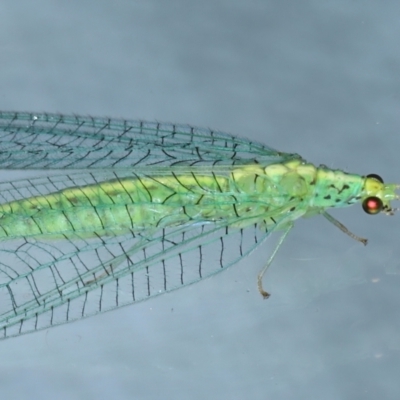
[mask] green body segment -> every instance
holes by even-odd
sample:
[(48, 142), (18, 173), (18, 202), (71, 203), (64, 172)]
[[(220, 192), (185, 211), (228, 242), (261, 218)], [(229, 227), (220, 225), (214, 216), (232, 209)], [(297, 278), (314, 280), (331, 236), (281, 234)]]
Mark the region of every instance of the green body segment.
[(134, 232), (188, 224), (222, 221), (229, 221), (230, 226), (242, 228), (258, 222), (267, 228), (277, 222), (282, 214), (286, 216), (285, 222), (292, 221), (304, 215), (316, 214), (328, 208), (350, 205), (361, 197), (365, 178), (323, 168), (318, 168), (300, 159), (265, 166), (259, 165), (232, 166), (216, 168), (211, 171), (199, 168), (177, 170), (161, 174), (156, 172), (139, 175), (128, 178), (105, 181), (98, 184), (70, 188), (48, 194), (5, 203), (0, 206), (0, 236), (1, 240), (23, 237), (41, 237), (49, 239), (63, 238), (73, 233), (86, 237), (98, 235), (120, 235), (130, 230)]

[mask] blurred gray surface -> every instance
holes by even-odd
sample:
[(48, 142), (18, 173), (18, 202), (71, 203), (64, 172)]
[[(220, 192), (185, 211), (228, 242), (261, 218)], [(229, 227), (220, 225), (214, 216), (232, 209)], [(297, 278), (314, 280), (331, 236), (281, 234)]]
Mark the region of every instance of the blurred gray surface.
[[(298, 153), (312, 162), (363, 174), (378, 173), (387, 181), (399, 181), (400, 103), (399, 2), (295, 1), (140, 1), (23, 1), (4, 1), (0, 7), (0, 109), (9, 110), (59, 112), (177, 122), (215, 128), (263, 142), (279, 150)], [(264, 302), (256, 290), (256, 275), (273, 247), (273, 239), (242, 263), (212, 279), (150, 301), (79, 322), (0, 343), (0, 397), (10, 399), (287, 399), (400, 399), (400, 316), (399, 217), (367, 216), (358, 206), (333, 212), (351, 230), (370, 239), (365, 248), (319, 218), (300, 221), (283, 246), (264, 282), (272, 297)], [(1, 180), (15, 179), (9, 172), (2, 172)]]

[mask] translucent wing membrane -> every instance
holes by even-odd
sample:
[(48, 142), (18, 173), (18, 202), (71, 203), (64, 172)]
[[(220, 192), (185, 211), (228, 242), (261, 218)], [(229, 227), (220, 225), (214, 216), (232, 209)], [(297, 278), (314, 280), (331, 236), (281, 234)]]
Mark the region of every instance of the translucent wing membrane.
[(45, 328), (82, 318), (149, 298), (195, 282), (221, 271), (239, 261), (265, 239), (268, 233), (255, 224), (245, 229), (234, 229), (229, 227), (229, 220), (220, 223), (184, 226), (151, 232), (131, 232), (118, 236), (111, 235), (87, 239), (77, 234), (71, 234), (62, 240), (48, 241), (31, 238), (0, 242), (0, 334), (4, 338)]
[(249, 253), (266, 236), (256, 227), (243, 230), (232, 230), (228, 227), (220, 228), (212, 224), (188, 228), (166, 229), (157, 234), (149, 235), (130, 233), (120, 237), (110, 237), (86, 240), (76, 235), (66, 239), (62, 246), (52, 242), (45, 243), (32, 239), (22, 239), (4, 247), (4, 242), (0, 244), (0, 275), (2, 283), (0, 287), (0, 323), (2, 337), (14, 336), (82, 318), (149, 298), (198, 281), (230, 266)]
[(191, 165), (204, 163), (208, 165), (221, 163), (230, 164), (257, 162), (278, 162), (283, 159), (298, 158), (296, 154), (281, 153), (261, 144), (209, 129), (194, 128), (190, 126), (136, 121), (50, 114), (14, 113), (0, 112), (0, 167), (11, 169), (56, 169), (113, 168), (155, 166)]
[[(95, 231), (69, 230), (50, 240), (40, 235), (23, 234), (9, 239), (6, 228), (0, 223), (0, 279), (0, 337), (6, 338), (79, 319), (149, 298), (198, 281), (225, 269), (241, 260), (266, 238), (285, 217), (266, 213), (254, 216), (250, 223), (240, 216), (233, 202), (234, 215), (211, 222), (198, 217), (168, 227), (161, 224), (137, 227), (134, 223), (127, 229)], [(215, 178), (211, 183), (219, 185), (215, 173), (229, 175), (232, 166), (262, 163), (263, 166), (300, 157), (295, 154), (280, 153), (266, 146), (219, 132), (179, 125), (47, 114), (13, 113), (1, 112), (0, 117), (0, 169), (63, 170), (63, 175), (47, 176), (17, 181), (0, 183), (0, 215), (6, 216), (26, 207), (27, 212), (40, 212), (40, 204), (31, 199), (25, 204), (11, 202), (60, 192), (65, 189), (116, 181), (126, 178), (139, 180), (163, 176), (187, 191), (193, 191), (193, 187), (188, 187), (176, 176), (178, 172), (194, 175), (196, 184), (204, 193), (198, 201), (206, 199), (208, 191), (195, 177), (196, 172)], [(151, 208), (150, 182), (143, 185)], [(35, 222), (33, 217), (26, 216), (27, 224)], [(87, 196), (88, 208), (94, 207), (91, 199)], [(169, 201), (174, 194), (166, 194), (164, 202)], [(53, 207), (48, 197), (41, 201)], [(221, 192), (223, 205), (227, 194)], [(286, 207), (295, 206), (296, 198)], [(78, 173), (68, 169), (85, 170)], [(163, 186), (158, 177), (158, 187)], [(72, 196), (69, 201), (78, 201)]]

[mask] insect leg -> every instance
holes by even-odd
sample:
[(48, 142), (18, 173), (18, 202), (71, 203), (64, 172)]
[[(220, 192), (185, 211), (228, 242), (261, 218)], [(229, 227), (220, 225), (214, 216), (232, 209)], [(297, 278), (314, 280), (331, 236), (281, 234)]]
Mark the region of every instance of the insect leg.
[(263, 289), (262, 280), (265, 273), (271, 264), (278, 250), (292, 228), (293, 227), (293, 223), (288, 223), (283, 229), (284, 229), (284, 231), (281, 236), (278, 243), (275, 248), (272, 254), (268, 260), (267, 263), (258, 275), (257, 282), (258, 290), (265, 300), (266, 299), (271, 295)]
[(355, 240), (365, 245), (366, 245), (368, 240), (364, 238), (358, 236), (349, 231), (346, 227), (332, 216), (326, 212), (322, 212), (322, 214), (326, 219), (337, 227), (346, 234)]

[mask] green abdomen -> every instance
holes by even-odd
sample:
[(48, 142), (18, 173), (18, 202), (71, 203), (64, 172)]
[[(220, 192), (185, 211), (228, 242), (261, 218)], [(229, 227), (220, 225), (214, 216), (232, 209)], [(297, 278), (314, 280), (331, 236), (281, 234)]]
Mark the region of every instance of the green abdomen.
[[(93, 237), (97, 235), (120, 235), (130, 230), (136, 232), (180, 225), (221, 221), (230, 226), (243, 227), (262, 221), (267, 225), (284, 213), (291, 213), (293, 201), (307, 202), (310, 195), (307, 180), (313, 178), (315, 167), (309, 164), (304, 166), (298, 159), (287, 163), (266, 166), (252, 165), (237, 167), (216, 167), (211, 170), (195, 169), (176, 172), (167, 171), (162, 173), (135, 175), (131, 178), (108, 180), (98, 184), (69, 188), (48, 194), (10, 202), (0, 205), (0, 240), (31, 236), (52, 239), (74, 234), (84, 237)], [(296, 218), (304, 212), (297, 207)]]
[[(99, 184), (71, 188), (41, 196), (32, 197), (3, 204), (0, 207), (0, 239), (34, 236), (42, 236), (51, 239), (58, 238), (75, 233), (87, 237), (108, 234), (122, 234), (130, 230), (137, 232), (154, 228), (159, 228), (203, 221), (215, 221), (228, 218), (235, 219), (245, 214), (258, 215), (264, 211), (259, 201), (254, 202), (254, 196), (248, 194), (249, 188), (244, 188), (232, 181), (231, 175), (168, 175), (164, 176), (144, 177), (106, 181)], [(257, 186), (251, 183), (253, 194)]]

